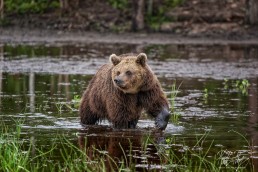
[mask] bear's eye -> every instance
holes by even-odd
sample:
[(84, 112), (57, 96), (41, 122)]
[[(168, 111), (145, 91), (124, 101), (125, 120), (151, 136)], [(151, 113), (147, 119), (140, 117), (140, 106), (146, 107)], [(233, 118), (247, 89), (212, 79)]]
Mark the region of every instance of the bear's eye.
[(126, 71), (126, 75), (131, 76), (132, 74), (132, 72), (130, 71)]
[(120, 73), (119, 71), (115, 74), (117, 74), (117, 76), (121, 74)]

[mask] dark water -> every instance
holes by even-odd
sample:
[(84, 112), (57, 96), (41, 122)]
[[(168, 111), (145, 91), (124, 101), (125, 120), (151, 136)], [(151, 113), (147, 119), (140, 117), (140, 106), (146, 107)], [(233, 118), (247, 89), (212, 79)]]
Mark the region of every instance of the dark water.
[[(87, 142), (87, 147), (94, 146), (106, 152), (112, 157), (119, 158), (124, 156), (121, 146), (126, 152), (130, 149), (134, 152), (133, 157), (137, 168), (159, 169), (166, 165), (157, 155), (159, 151), (155, 145), (161, 145), (182, 152), (188, 149), (210, 149), (209, 156), (214, 156), (218, 150), (226, 150), (235, 157), (242, 158), (250, 158), (254, 165), (258, 170), (258, 131), (257, 127), (258, 117), (258, 46), (204, 45), (149, 45), (103, 44), (85, 44), (71, 45), (67, 44), (53, 45), (1, 45), (0, 50), (0, 118), (4, 126), (13, 127), (17, 125), (14, 121), (21, 123), (22, 137), (29, 144), (32, 136), (38, 146), (47, 147), (56, 139), (57, 135), (64, 135), (79, 148)], [(148, 62), (158, 77), (170, 101), (173, 83), (179, 89), (175, 102), (176, 113), (180, 115), (177, 122), (171, 121), (165, 131), (161, 133), (155, 131), (153, 119), (143, 115), (136, 130), (113, 130), (107, 121), (103, 121), (101, 125), (85, 128), (79, 124), (78, 111), (73, 98), (82, 94), (92, 76), (101, 65), (108, 62), (108, 56), (113, 53), (119, 54), (128, 52), (146, 52), (148, 56)], [(150, 137), (156, 144), (147, 144), (147, 153), (142, 153), (142, 145)], [(244, 80), (248, 82), (247, 89), (235, 84)], [(203, 140), (201, 145), (197, 144), (198, 140)], [(166, 144), (172, 140), (174, 144)], [(54, 157), (58, 159), (58, 154)], [(153, 165), (146, 166), (149, 163)]]

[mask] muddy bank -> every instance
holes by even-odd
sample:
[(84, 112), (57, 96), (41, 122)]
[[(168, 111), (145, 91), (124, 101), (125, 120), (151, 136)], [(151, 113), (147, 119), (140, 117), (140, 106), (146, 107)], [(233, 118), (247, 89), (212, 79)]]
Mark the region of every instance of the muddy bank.
[(34, 30), (15, 28), (0, 28), (0, 43), (5, 44), (43, 44), (47, 43), (52, 44), (60, 44), (65, 43), (65, 44), (88, 43), (113, 43), (136, 44), (158, 44), (162, 45), (171, 44), (190, 44), (197, 45), (201, 44), (214, 45), (225, 45), (229, 44), (234, 45), (243, 45), (241, 44), (250, 45), (258, 45), (258, 37), (252, 36), (254, 37), (244, 35), (241, 37), (237, 37), (237, 39), (229, 39), (221, 37), (216, 38), (200, 37), (192, 37), (182, 36), (174, 34), (156, 33), (125, 33), (121, 34), (109, 33), (85, 32), (75, 31), (77, 32), (68, 32), (52, 30), (48, 30), (32, 29)]

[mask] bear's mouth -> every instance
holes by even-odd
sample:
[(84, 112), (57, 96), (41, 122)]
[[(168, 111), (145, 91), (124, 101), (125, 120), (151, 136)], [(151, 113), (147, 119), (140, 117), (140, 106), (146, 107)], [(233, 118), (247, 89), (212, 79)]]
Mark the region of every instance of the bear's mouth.
[(117, 85), (117, 87), (119, 87), (121, 89), (126, 90), (127, 89), (126, 85)]
[(126, 84), (115, 84), (117, 88), (121, 90), (122, 91), (126, 91), (128, 88)]

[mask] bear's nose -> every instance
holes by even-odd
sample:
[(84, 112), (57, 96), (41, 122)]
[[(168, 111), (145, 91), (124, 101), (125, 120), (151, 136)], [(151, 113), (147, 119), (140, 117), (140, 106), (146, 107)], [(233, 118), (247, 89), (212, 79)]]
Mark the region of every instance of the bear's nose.
[(124, 82), (120, 79), (116, 78), (115, 80), (114, 78), (114, 82), (118, 85), (120, 85)]

